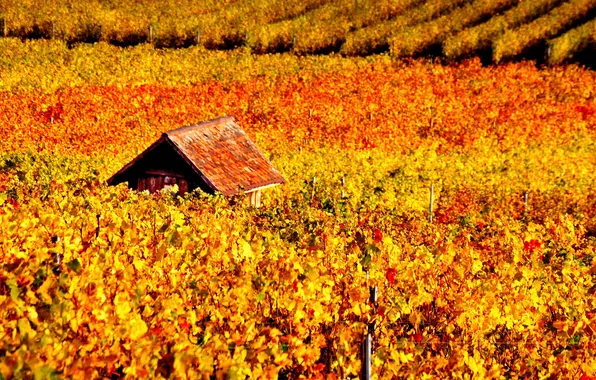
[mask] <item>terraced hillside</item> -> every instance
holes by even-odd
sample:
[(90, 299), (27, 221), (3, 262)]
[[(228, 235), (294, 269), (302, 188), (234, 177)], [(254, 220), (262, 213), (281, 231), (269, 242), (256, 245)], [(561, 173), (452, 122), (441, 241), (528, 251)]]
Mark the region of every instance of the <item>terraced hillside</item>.
[(265, 0), (257, 2), (246, 0), (200, 0), (162, 0), (148, 3), (143, 1), (68, 0), (40, 3), (36, 1), (0, 0), (0, 36), (28, 39), (63, 39), (70, 45), (102, 41), (121, 46), (149, 43), (159, 48), (178, 48), (201, 45), (209, 49), (225, 50), (247, 45), (256, 54), (291, 52), (299, 55), (339, 53), (350, 56), (364, 56), (377, 53), (388, 52), (397, 57), (439, 56), (451, 61), (478, 55), (487, 63), (531, 58), (543, 63), (555, 64), (578, 60), (588, 64), (596, 42), (596, 0), (381, 0), (355, 0), (351, 1), (329, 0)]

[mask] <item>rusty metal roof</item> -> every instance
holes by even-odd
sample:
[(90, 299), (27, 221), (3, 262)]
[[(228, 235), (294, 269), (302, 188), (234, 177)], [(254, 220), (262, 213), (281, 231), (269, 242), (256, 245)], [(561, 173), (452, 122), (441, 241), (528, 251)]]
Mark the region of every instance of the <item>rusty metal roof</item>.
[(242, 190), (248, 192), (259, 188), (286, 183), (286, 181), (259, 150), (231, 116), (224, 116), (216, 119), (165, 132), (162, 137), (112, 177), (108, 182), (109, 184), (118, 175), (126, 170), (147, 153), (163, 142), (169, 143), (207, 184), (214, 192), (220, 192), (226, 196), (237, 194)]

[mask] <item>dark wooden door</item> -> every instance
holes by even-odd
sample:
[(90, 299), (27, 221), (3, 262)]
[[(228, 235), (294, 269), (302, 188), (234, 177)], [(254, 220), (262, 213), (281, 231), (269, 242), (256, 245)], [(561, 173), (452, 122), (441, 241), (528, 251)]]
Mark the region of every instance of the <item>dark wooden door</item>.
[(145, 178), (139, 178), (137, 184), (137, 190), (139, 191), (148, 190), (151, 194), (162, 189), (166, 188), (166, 189), (174, 185), (178, 185), (178, 194), (183, 195), (189, 191), (189, 186), (187, 180), (183, 178), (174, 176), (162, 175), (150, 175)]

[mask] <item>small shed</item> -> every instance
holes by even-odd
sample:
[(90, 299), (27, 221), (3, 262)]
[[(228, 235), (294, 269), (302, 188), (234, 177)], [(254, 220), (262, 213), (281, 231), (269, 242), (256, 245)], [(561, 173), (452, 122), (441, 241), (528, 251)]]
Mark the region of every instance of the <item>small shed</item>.
[(130, 188), (141, 191), (146, 190), (152, 193), (177, 184), (180, 195), (198, 189), (208, 193), (221, 193), (226, 196), (236, 195), (242, 192), (250, 196), (250, 203), (256, 207), (260, 207), (261, 190), (287, 182), (259, 150), (230, 115), (180, 128), (163, 133), (161, 137), (144, 151), (106, 181), (111, 185), (127, 182)]

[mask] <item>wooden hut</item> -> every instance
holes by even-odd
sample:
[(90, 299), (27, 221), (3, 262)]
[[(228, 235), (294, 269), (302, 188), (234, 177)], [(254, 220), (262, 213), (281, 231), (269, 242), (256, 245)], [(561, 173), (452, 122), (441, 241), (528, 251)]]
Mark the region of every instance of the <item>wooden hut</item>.
[(250, 203), (256, 207), (260, 207), (261, 190), (270, 187), (285, 183), (286, 181), (264, 156), (230, 115), (166, 132), (154, 143), (110, 178), (107, 183), (111, 185), (127, 182), (130, 188), (141, 191), (146, 190), (152, 193), (177, 184), (180, 195), (198, 189), (211, 194), (218, 193), (228, 196), (243, 193), (250, 196)]

